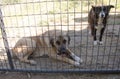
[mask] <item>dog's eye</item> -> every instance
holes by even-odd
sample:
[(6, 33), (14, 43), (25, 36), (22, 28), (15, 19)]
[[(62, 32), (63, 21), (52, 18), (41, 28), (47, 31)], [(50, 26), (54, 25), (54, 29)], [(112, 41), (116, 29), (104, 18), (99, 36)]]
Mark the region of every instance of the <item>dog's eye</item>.
[(56, 41), (56, 44), (59, 45), (60, 45), (60, 41)]
[(63, 40), (64, 45), (66, 42), (66, 40)]

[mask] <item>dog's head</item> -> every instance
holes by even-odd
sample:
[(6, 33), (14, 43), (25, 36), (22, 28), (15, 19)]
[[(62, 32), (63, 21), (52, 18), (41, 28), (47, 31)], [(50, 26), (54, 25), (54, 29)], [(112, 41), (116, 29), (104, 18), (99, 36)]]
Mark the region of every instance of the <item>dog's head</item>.
[(50, 41), (51, 46), (55, 49), (58, 55), (67, 56), (71, 55), (70, 54), (70, 51), (69, 51), (67, 46), (70, 44), (70, 36), (68, 35), (62, 36), (64, 35), (58, 35), (60, 36), (55, 36), (55, 38), (51, 38)]
[(92, 6), (92, 9), (95, 17), (99, 19), (100, 18), (104, 18), (108, 16), (111, 8), (115, 8), (114, 7), (113, 5), (108, 5), (104, 6)]

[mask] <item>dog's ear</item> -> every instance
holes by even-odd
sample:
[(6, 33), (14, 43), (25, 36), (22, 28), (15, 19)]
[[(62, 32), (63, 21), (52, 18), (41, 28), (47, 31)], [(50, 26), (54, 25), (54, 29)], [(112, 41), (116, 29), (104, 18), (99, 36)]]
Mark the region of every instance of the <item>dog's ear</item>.
[(109, 5), (110, 8), (114, 8), (114, 6), (113, 5)]
[(115, 8), (114, 7), (113, 5), (108, 5), (107, 8), (109, 12), (111, 8)]
[(53, 47), (55, 47), (54, 42), (54, 38), (50, 38), (50, 45)]
[(71, 40), (69, 35), (67, 35), (68, 37), (68, 44), (70, 44), (70, 40)]
[(115, 7), (112, 5), (108, 5), (107, 7), (110, 12), (110, 9), (113, 8)]
[(92, 11), (96, 13), (97, 12), (98, 12), (99, 7), (95, 6), (92, 5)]
[(94, 12), (95, 10), (95, 6), (92, 5), (92, 8)]

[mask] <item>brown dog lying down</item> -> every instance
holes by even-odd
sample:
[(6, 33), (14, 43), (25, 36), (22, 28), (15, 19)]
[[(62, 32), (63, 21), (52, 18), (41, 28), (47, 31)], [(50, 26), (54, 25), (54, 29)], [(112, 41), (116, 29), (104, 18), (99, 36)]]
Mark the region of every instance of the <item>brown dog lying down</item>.
[[(35, 64), (37, 63), (33, 60), (28, 59), (28, 57), (34, 53), (38, 50), (40, 51), (40, 54), (39, 55), (41, 56), (45, 54), (46, 54), (50, 57), (54, 59), (66, 62), (76, 66), (79, 66), (82, 61), (81, 59), (72, 52), (71, 52), (67, 46), (68, 46), (70, 42), (70, 38), (68, 34), (66, 33), (68, 32), (64, 32), (57, 30), (50, 30), (52, 31), (48, 31), (43, 34), (39, 36), (24, 37), (19, 40), (18, 41), (15, 46), (12, 50), (13, 54), (22, 62), (28, 63), (31, 64)], [(42, 52), (42, 49), (47, 50), (47, 52)]]

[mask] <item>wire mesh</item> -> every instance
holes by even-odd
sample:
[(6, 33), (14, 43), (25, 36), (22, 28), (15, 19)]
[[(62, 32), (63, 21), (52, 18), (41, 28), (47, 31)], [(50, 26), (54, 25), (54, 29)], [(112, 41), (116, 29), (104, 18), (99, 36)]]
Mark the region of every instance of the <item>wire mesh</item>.
[[(104, 44), (95, 46), (93, 44), (93, 40), (91, 35), (89, 35), (88, 22), (88, 12), (90, 11), (91, 5), (104, 4), (102, 3), (107, 4), (106, 0), (101, 0), (101, 2), (100, 2), (96, 0), (24, 0), (19, 0), (16, 2), (4, 2), (4, 0), (3, 0), (3, 4), (2, 2), (0, 6), (1, 8), (2, 14), (0, 18), (2, 20), (0, 24), (1, 28), (0, 39), (0, 70), (19, 71), (26, 71), (43, 72), (47, 72), (51, 71), (56, 72), (64, 72), (68, 71), (85, 72), (90, 72), (88, 71), (94, 72), (101, 71), (99, 72), (110, 71), (120, 71), (120, 42), (119, 44), (120, 38), (120, 25), (118, 20), (120, 15), (119, 11), (119, 5), (120, 5), (118, 0), (108, 0), (108, 5), (111, 4), (118, 8), (115, 8), (110, 11), (110, 16), (108, 20), (107, 27), (104, 34), (103, 39)], [(25, 63), (21, 62), (17, 59), (12, 57), (11, 49), (15, 46), (16, 42), (23, 37), (27, 37), (41, 35), (45, 33), (45, 32), (51, 30), (60, 30), (62, 34), (63, 33), (67, 31), (71, 39), (70, 45), (68, 46), (71, 51), (73, 52), (83, 60), (83, 64), (82, 62), (79, 67), (77, 67), (65, 62), (54, 60), (47, 56), (46, 55), (40, 56), (40, 53), (43, 52), (46, 54), (47, 50), (47, 47), (40, 47), (38, 52), (34, 52), (37, 54), (32, 58), (38, 63), (36, 65), (32, 65)], [(31, 48), (34, 48), (33, 44)], [(52, 50), (48, 52), (52, 53)], [(4, 25), (1, 24), (3, 23)]]

